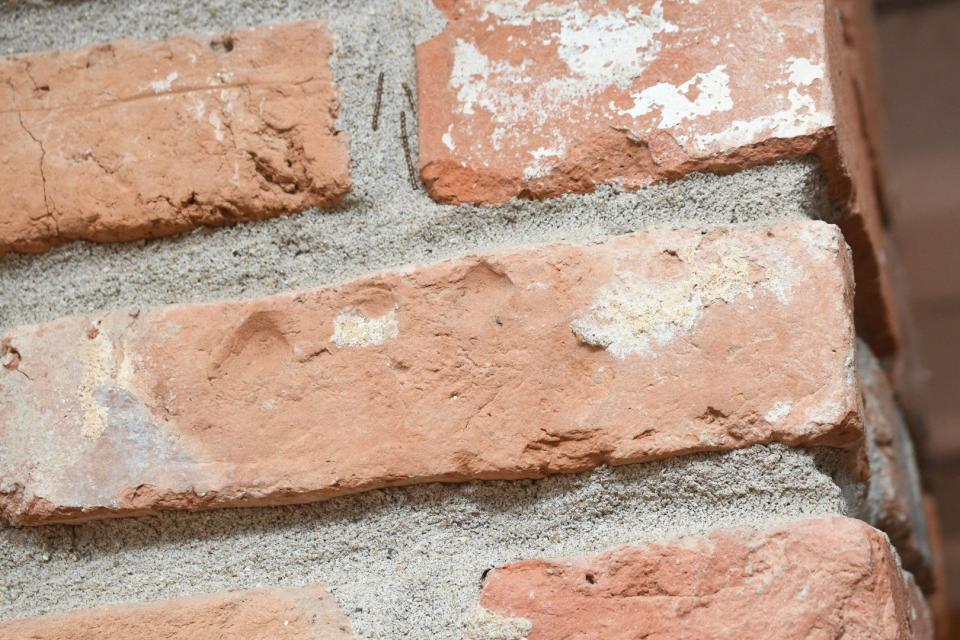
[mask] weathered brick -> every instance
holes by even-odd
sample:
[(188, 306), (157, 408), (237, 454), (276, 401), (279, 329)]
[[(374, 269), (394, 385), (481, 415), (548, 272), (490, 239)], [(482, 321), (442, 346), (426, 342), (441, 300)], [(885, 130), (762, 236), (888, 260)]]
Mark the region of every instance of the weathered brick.
[(843, 207), (845, 215), (840, 224), (848, 241), (854, 249), (857, 290), (856, 319), (859, 333), (864, 336), (877, 356), (886, 357), (903, 348), (898, 305), (907, 302), (899, 298), (887, 266), (889, 242), (884, 227), (885, 215), (881, 179), (883, 168), (881, 118), (878, 108), (878, 98), (873, 92), (876, 86), (872, 40), (873, 18), (868, 0), (816, 0), (826, 5), (825, 34), (836, 116), (834, 153), (841, 161), (832, 168), (835, 198)]
[(288, 640), (347, 640), (353, 637), (349, 621), (323, 585), (318, 584), (296, 588), (278, 588), (178, 599), (157, 603), (124, 605), (0, 623), (0, 640), (89, 640), (96, 638), (151, 640)]
[(897, 404), (887, 376), (866, 345), (860, 344), (856, 353), (863, 394), (864, 418), (870, 473), (867, 497), (867, 518), (870, 523), (887, 532), (903, 560), (905, 568), (912, 572), (924, 590), (932, 589), (932, 553), (921, 484), (913, 446), (907, 426)]
[(301, 502), (388, 485), (490, 478), (513, 479), (776, 441), (792, 445), (831, 445), (858, 450), (862, 439), (860, 398), (856, 380), (848, 250), (836, 226), (811, 221), (752, 228), (652, 230), (594, 245), (551, 245), (462, 258), (403, 272), (390, 272), (335, 287), (253, 300), (74, 318), (12, 330), (3, 340), (5, 369), (0, 373), (0, 502), (7, 516), (24, 523), (76, 520), (161, 509)]
[(541, 198), (592, 190), (602, 183), (619, 183), (630, 190), (697, 171), (727, 172), (810, 154), (820, 157), (835, 201), (849, 214), (843, 225), (857, 260), (858, 325), (881, 357), (894, 352), (899, 337), (888, 278), (882, 269), (884, 246), (874, 147), (862, 120), (876, 121), (871, 95), (864, 95), (867, 55), (850, 44), (854, 30), (860, 46), (871, 31), (857, 0), (830, 1), (661, 0), (557, 3), (540, 0), (489, 3), (479, 0), (440, 4), (450, 18), (446, 31), (418, 47), (421, 176), (433, 198), (443, 202), (496, 203), (515, 197)]
[(422, 174), (433, 196), (443, 201), (498, 202), (520, 195), (540, 197), (593, 189), (597, 184), (617, 181), (632, 189), (699, 169), (730, 169), (814, 151), (819, 144), (832, 138), (835, 119), (824, 31), (824, 13), (821, 1), (744, 3), (740, 0), (614, 2), (550, 3), (540, 1), (491, 3), (469, 0), (449, 8), (450, 23), (444, 33), (418, 47)]
[(333, 46), (330, 34), (322, 22), (304, 22), (232, 32), (204, 40), (181, 36), (158, 42), (120, 41), (73, 51), (34, 54), (0, 60), (0, 182), (7, 186), (0, 208), (0, 252), (39, 252), (75, 238), (104, 242), (160, 236), (209, 225), (264, 218), (336, 203), (349, 188), (347, 136), (334, 128), (338, 98), (329, 61)]
[(783, 640), (821, 638), (873, 638), (886, 640), (933, 639), (927, 606), (909, 574), (902, 573), (886, 536), (861, 521), (839, 517), (794, 522), (767, 530), (744, 528), (718, 531), (706, 536), (613, 550), (593, 557), (554, 560), (538, 559), (519, 562), (490, 571), (484, 585), (478, 613), (466, 638), (485, 638), (483, 627), (519, 630), (521, 634), (498, 636), (534, 640), (577, 638), (636, 639), (777, 638)]

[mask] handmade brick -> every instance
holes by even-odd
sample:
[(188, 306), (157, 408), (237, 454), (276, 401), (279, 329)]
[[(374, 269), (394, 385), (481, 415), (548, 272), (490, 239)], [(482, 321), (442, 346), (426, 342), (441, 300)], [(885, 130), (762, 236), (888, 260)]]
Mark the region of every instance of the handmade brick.
[(882, 129), (877, 96), (872, 42), (873, 16), (869, 0), (822, 0), (826, 8), (825, 33), (828, 58), (833, 61), (829, 68), (836, 112), (835, 153), (841, 161), (833, 166), (826, 160), (828, 175), (833, 181), (834, 199), (843, 206), (845, 216), (839, 223), (854, 251), (857, 286), (856, 320), (859, 332), (879, 357), (888, 357), (904, 349), (899, 305), (905, 302), (898, 293), (888, 268), (890, 244), (884, 225)]
[(3, 339), (5, 368), (0, 372), (0, 505), (10, 518), (25, 523), (76, 520), (165, 509), (303, 502), (376, 487), (423, 482), (521, 478), (770, 442), (859, 448), (862, 436), (851, 316), (852, 286), (848, 251), (836, 226), (810, 221), (754, 228), (653, 230), (595, 245), (551, 245), (462, 258), (408, 271), (386, 273), (335, 287), (239, 302), (178, 306), (137, 313), (115, 312), (14, 329)]
[(870, 106), (867, 54), (852, 47), (850, 33), (858, 33), (858, 44), (870, 34), (868, 18), (854, 0), (832, 1), (657, 0), (597, 2), (489, 2), (469, 0), (439, 4), (450, 18), (446, 31), (418, 47), (421, 175), (431, 195), (440, 202), (497, 203), (514, 197), (541, 198), (591, 190), (607, 182), (631, 189), (701, 171), (729, 173), (747, 167), (812, 154), (822, 161), (833, 200), (849, 214), (844, 224), (857, 261), (858, 326), (880, 356), (895, 352), (899, 336), (890, 285), (881, 267), (885, 245), (872, 139), (860, 120), (873, 123), (877, 118)]
[(677, 1), (550, 3), (540, 1), (496, 3), (471, 0), (453, 5), (447, 30), (419, 47), (421, 172), (432, 195), (442, 201), (501, 202), (515, 196), (543, 197), (593, 189), (598, 183), (617, 182), (631, 189), (698, 170), (732, 169), (811, 152), (832, 137), (835, 115), (827, 65), (823, 7), (818, 1), (746, 3), (739, 0), (709, 0), (697, 4)]
[(89, 640), (95, 638), (118, 638), (145, 640), (293, 640), (348, 640), (353, 637), (349, 621), (323, 585), (319, 584), (296, 588), (278, 588), (177, 599), (158, 603), (116, 606), (0, 623), (0, 640)]
[(37, 252), (70, 240), (117, 241), (173, 234), (199, 226), (265, 218), (336, 203), (349, 189), (347, 136), (334, 128), (339, 101), (329, 61), (333, 47), (331, 35), (322, 22), (305, 22), (232, 32), (202, 40), (181, 36), (158, 42), (119, 41), (74, 51), (42, 53), (0, 60), (0, 169), (0, 182), (6, 186), (0, 209), (0, 252)]
[[(880, 640), (927, 640), (933, 638), (928, 609), (910, 575), (902, 572), (886, 536), (865, 523), (839, 516), (791, 523), (767, 530), (744, 528), (717, 531), (709, 535), (635, 547), (623, 547), (592, 557), (553, 560), (539, 559), (522, 561), (492, 570), (486, 578), (480, 602), (482, 609), (471, 624), (477, 629), (497, 625), (522, 631), (524, 635), (506, 636), (536, 640), (579, 638), (686, 640), (716, 638), (769, 638), (805, 640), (813, 638), (874, 638)], [(487, 636), (466, 634), (470, 640)]]
[(870, 473), (866, 505), (868, 521), (888, 534), (902, 558), (905, 568), (911, 571), (925, 591), (933, 588), (931, 544), (921, 484), (914, 449), (907, 426), (899, 409), (887, 376), (866, 345), (860, 343), (857, 353), (858, 368), (863, 392), (864, 418)]

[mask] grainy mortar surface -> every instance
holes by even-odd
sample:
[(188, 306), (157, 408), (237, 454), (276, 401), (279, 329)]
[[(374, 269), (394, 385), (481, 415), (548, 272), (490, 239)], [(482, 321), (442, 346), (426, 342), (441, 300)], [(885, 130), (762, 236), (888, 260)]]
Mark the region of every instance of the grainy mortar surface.
[(0, 618), (11, 618), (120, 601), (145, 601), (195, 593), (281, 584), (289, 585), (321, 580), (327, 582), (362, 638), (379, 640), (460, 638), (462, 615), (476, 605), (485, 568), (524, 558), (591, 553), (607, 547), (695, 533), (736, 524), (768, 525), (786, 519), (855, 511), (860, 489), (845, 476), (845, 454), (832, 450), (798, 450), (772, 444), (720, 454), (704, 454), (639, 465), (599, 469), (585, 474), (554, 476), (540, 481), (484, 482), (380, 490), (307, 506), (162, 514), (154, 517), (97, 522), (75, 527), (0, 528)]
[[(0, 523), (0, 620), (123, 601), (141, 601), (265, 585), (327, 581), (363, 639), (460, 638), (462, 614), (476, 604), (483, 569), (521, 558), (588, 553), (619, 544), (646, 541), (739, 524), (767, 525), (785, 519), (834, 513), (852, 513), (860, 491), (840, 470), (847, 468), (839, 453), (763, 446), (721, 454), (708, 454), (535, 481), (470, 483), (382, 490), (314, 505), (192, 514), (170, 513), (140, 519), (23, 530)], [(69, 48), (124, 37), (152, 39), (183, 32), (212, 32), (267, 23), (326, 18), (339, 40), (334, 66), (342, 92), (340, 127), (350, 133), (353, 191), (341, 207), (155, 241), (112, 245), (75, 243), (42, 255), (0, 257), (0, 327), (102, 309), (253, 296), (340, 281), (377, 270), (512, 245), (558, 241), (588, 242), (654, 225), (755, 224), (782, 218), (832, 218), (816, 162), (794, 161), (724, 176), (699, 175), (634, 193), (621, 193), (613, 185), (594, 194), (484, 208), (438, 205), (408, 183), (399, 130), (399, 113), (405, 108), (416, 163), (416, 121), (399, 83), (415, 87), (414, 44), (442, 30), (444, 19), (428, 0), (192, 1), (90, 0), (66, 3), (8, 3), (0, 9), (0, 53)], [(378, 72), (386, 75), (379, 131), (370, 128)]]
[[(400, 139), (399, 113), (405, 109), (415, 164), (417, 124), (400, 83), (416, 88), (414, 44), (440, 31), (446, 21), (429, 0), (316, 0), (304, 2), (194, 2), (190, 0), (116, 2), (91, 0), (0, 12), (0, 50), (8, 53), (76, 47), (121, 37), (149, 39), (185, 32), (212, 32), (266, 23), (313, 18), (327, 19), (339, 41), (334, 66), (342, 97), (339, 126), (350, 133), (353, 191), (342, 206), (332, 211), (313, 210), (281, 219), (198, 232), (164, 240), (111, 245), (76, 243), (43, 255), (0, 257), (0, 326), (42, 321), (65, 315), (119, 307), (146, 307), (165, 303), (246, 297), (340, 281), (390, 267), (433, 261), (443, 257), (532, 242), (572, 241), (586, 242), (656, 224), (701, 225), (760, 222), (775, 218), (830, 217), (825, 188), (815, 161), (788, 162), (726, 176), (699, 175), (633, 193), (621, 193), (613, 186), (592, 194), (538, 202), (523, 201), (487, 208), (436, 205), (423, 190), (410, 187)], [(371, 130), (376, 81), (381, 70), (385, 78), (379, 130)]]

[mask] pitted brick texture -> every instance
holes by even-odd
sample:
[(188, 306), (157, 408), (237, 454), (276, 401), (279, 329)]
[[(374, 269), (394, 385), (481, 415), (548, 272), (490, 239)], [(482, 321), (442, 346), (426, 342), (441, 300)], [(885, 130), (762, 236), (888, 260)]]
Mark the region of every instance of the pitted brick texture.
[(618, 182), (631, 189), (698, 170), (731, 170), (812, 152), (831, 143), (836, 122), (824, 34), (824, 10), (821, 1), (745, 3), (739, 0), (611, 2), (465, 1), (446, 8), (451, 21), (444, 33), (418, 48), (421, 114), (420, 138), (422, 175), (432, 195), (443, 202), (502, 202), (514, 196), (541, 197), (591, 190), (601, 183)]
[(353, 637), (349, 621), (323, 585), (312, 585), (300, 588), (279, 588), (179, 599), (153, 604), (127, 605), (0, 623), (0, 640), (90, 640), (96, 638), (151, 640), (332, 640), (348, 640)]
[(434, 481), (529, 477), (770, 442), (859, 448), (862, 436), (851, 317), (852, 287), (848, 251), (836, 227), (815, 221), (764, 227), (650, 231), (589, 246), (551, 245), (457, 259), (405, 272), (390, 272), (337, 287), (247, 301), (68, 319), (13, 330), (3, 340), (5, 369), (0, 372), (0, 493), (6, 515), (26, 523), (73, 520), (162, 509), (302, 502), (382, 486)]
[(842, 225), (856, 257), (858, 327), (879, 357), (894, 354), (901, 340), (890, 278), (883, 267), (886, 242), (877, 176), (880, 172), (875, 99), (865, 92), (873, 87), (870, 62), (870, 12), (864, 0), (745, 1), (741, 0), (628, 0), (576, 2), (466, 0), (455, 3), (437, 1), (450, 20), (445, 32), (418, 47), (421, 175), (431, 195), (440, 202), (498, 203), (514, 198), (544, 198), (572, 192), (588, 192), (607, 182), (633, 189), (700, 171), (728, 173), (752, 166), (813, 154), (821, 161), (834, 201), (845, 215)]
[(70, 240), (119, 241), (172, 234), (203, 225), (222, 225), (242, 220), (259, 219), (336, 203), (349, 189), (347, 136), (334, 128), (339, 101), (329, 61), (333, 48), (332, 37), (322, 22), (303, 22), (234, 32), (200, 40), (185, 36), (151, 43), (120, 41), (80, 50), (29, 55), (0, 60), (0, 141), (0, 182), (7, 186), (0, 207), (0, 252), (37, 252)]
[[(588, 558), (526, 560), (493, 570), (485, 583), (476, 620), (469, 622), (467, 637), (473, 640), (508, 638), (539, 640), (578, 638), (688, 640), (715, 638), (776, 638), (784, 640), (820, 638), (874, 638), (880, 640), (933, 640), (929, 611), (911, 577), (901, 571), (886, 536), (860, 521), (840, 517), (794, 522), (772, 530), (726, 529), (709, 535), (637, 547), (624, 547)], [(486, 633), (501, 628), (506, 633)]]

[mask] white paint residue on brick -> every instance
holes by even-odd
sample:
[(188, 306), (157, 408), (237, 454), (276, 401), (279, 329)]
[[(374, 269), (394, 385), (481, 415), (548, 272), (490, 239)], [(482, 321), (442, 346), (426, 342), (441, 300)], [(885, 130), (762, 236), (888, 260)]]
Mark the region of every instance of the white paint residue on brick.
[(559, 31), (556, 36), (559, 56), (568, 66), (575, 77), (605, 86), (612, 84), (628, 86), (635, 77), (640, 76), (661, 49), (655, 37), (661, 33), (676, 32), (679, 28), (665, 19), (661, 0), (654, 3), (648, 15), (634, 5), (624, 12), (591, 13), (583, 10), (581, 3), (543, 4), (528, 10), (526, 0), (497, 0), (486, 5), (482, 20), (488, 19), (490, 15), (496, 16), (501, 23), (517, 26), (527, 26), (534, 22), (559, 21)]
[(551, 158), (562, 158), (565, 153), (565, 144), (561, 143), (558, 147), (552, 148), (541, 147), (531, 152), (535, 159), (524, 169), (524, 176), (527, 180), (542, 177), (548, 174), (554, 164), (548, 160)]
[(814, 63), (806, 58), (790, 57), (786, 68), (789, 83), (798, 86), (809, 86), (815, 80), (823, 80), (825, 73), (825, 68), (823, 63)]
[(392, 338), (396, 338), (399, 333), (397, 308), (393, 307), (386, 315), (370, 318), (354, 308), (343, 309), (334, 320), (334, 331), (331, 339), (337, 347), (363, 347), (379, 345)]
[(790, 413), (794, 404), (789, 401), (779, 401), (765, 414), (765, 420), (769, 423), (776, 423), (786, 418)]
[(576, 5), (574, 10), (566, 12), (561, 19), (561, 27), (558, 38), (558, 53), (574, 75), (605, 86), (615, 84), (623, 88), (629, 86), (633, 79), (642, 74), (661, 49), (656, 39), (657, 34), (677, 31), (677, 27), (664, 19), (662, 3), (658, 0), (653, 6), (649, 14), (644, 14), (638, 7), (632, 6), (625, 14), (616, 12), (593, 14), (586, 13)]
[(694, 137), (695, 145), (701, 153), (711, 153), (755, 143), (757, 140), (772, 138), (790, 138), (806, 135), (815, 130), (833, 125), (833, 113), (819, 110), (813, 99), (795, 88), (791, 88), (788, 93), (789, 107), (773, 113), (759, 116), (749, 120), (736, 120), (719, 132), (698, 135)]
[[(726, 65), (719, 65), (707, 72), (696, 74), (689, 80), (678, 86), (668, 83), (659, 83), (633, 95), (635, 105), (630, 109), (621, 111), (620, 114), (636, 117), (646, 114), (659, 107), (661, 115), (658, 127), (662, 129), (674, 127), (685, 120), (718, 112), (727, 111), (733, 107), (729, 85), (729, 77), (725, 71)], [(691, 100), (688, 96), (695, 89), (695, 97)]]
[(618, 358), (636, 355), (647, 357), (654, 354), (654, 349), (694, 330), (708, 306), (721, 303), (730, 304), (742, 296), (752, 300), (758, 288), (774, 295), (779, 302), (787, 303), (794, 288), (804, 277), (802, 270), (792, 257), (764, 252), (728, 236), (709, 244), (712, 250), (710, 256), (698, 256), (700, 244), (689, 245), (675, 249), (678, 257), (688, 265), (683, 277), (666, 280), (655, 280), (631, 271), (619, 272), (614, 282), (599, 289), (590, 308), (571, 323), (571, 329), (581, 342), (604, 348)]
[(178, 72), (172, 72), (164, 79), (150, 82), (149, 84), (155, 93), (162, 93), (170, 90), (173, 82), (178, 78)]
[(452, 136), (452, 132), (453, 124), (449, 124), (447, 131), (443, 135), (441, 139), (444, 145), (451, 151), (455, 151), (455, 145)]
[[(792, 57), (781, 68), (782, 78), (771, 83), (777, 86), (790, 86), (786, 96), (788, 107), (749, 119), (736, 119), (720, 131), (692, 135), (693, 145), (699, 153), (714, 153), (754, 143), (761, 139), (799, 137), (832, 124), (834, 120), (833, 113), (828, 109), (821, 109), (807, 89), (813, 83), (824, 78), (825, 71), (824, 62), (815, 62), (805, 58)], [(685, 146), (690, 140), (693, 130), (674, 133), (675, 137)], [(781, 96), (773, 96), (771, 100), (784, 101)], [(823, 104), (829, 104), (829, 99), (824, 99)]]
[[(677, 27), (664, 18), (662, 2), (657, 0), (647, 14), (635, 6), (623, 12), (589, 13), (578, 3), (544, 4), (527, 11), (525, 0), (497, 0), (486, 5), (482, 20), (493, 19), (509, 25), (528, 25), (534, 22), (557, 22), (559, 27), (549, 39), (557, 41), (557, 54), (569, 68), (570, 73), (534, 84), (530, 73), (537, 61), (525, 59), (516, 64), (492, 59), (470, 41), (458, 39), (454, 46), (454, 61), (449, 83), (457, 92), (458, 112), (470, 116), (480, 108), (489, 113), (495, 128), (490, 137), (491, 146), (498, 151), (503, 149), (510, 135), (523, 123), (523, 131), (532, 126), (540, 130), (559, 113), (563, 113), (571, 103), (588, 99), (611, 86), (628, 87), (659, 54), (661, 47), (657, 34), (677, 31)], [(535, 176), (546, 175), (554, 165), (548, 158), (560, 159), (563, 155), (532, 156), (524, 174)], [(554, 131), (544, 149), (565, 149), (563, 131)]]
[[(454, 62), (450, 80), (450, 85), (458, 90), (459, 111), (470, 116), (475, 113), (474, 107), (478, 106), (493, 114), (495, 118), (504, 119), (512, 112), (511, 106), (521, 106), (522, 98), (512, 95), (508, 87), (531, 82), (524, 74), (524, 66), (515, 66), (508, 63), (493, 61), (479, 50), (473, 43), (458, 39), (454, 49)], [(515, 116), (509, 119), (515, 122), (518, 118)]]

